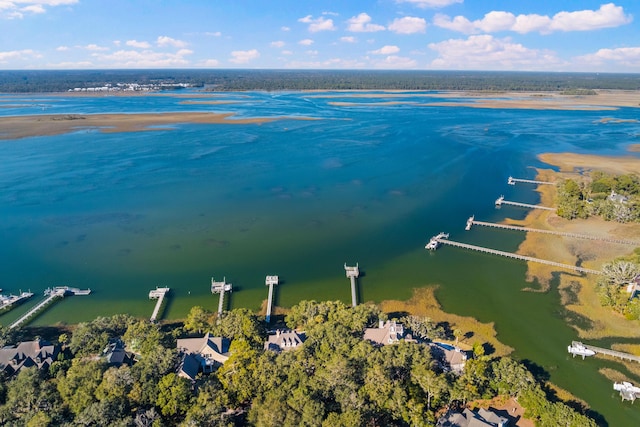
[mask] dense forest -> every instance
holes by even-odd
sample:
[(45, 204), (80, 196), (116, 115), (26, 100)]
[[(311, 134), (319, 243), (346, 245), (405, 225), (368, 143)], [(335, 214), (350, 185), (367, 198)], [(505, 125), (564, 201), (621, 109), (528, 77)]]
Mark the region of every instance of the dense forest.
[(180, 83), (215, 91), (235, 91), (258, 90), (265, 91), (298, 90), (473, 90), (498, 91), (566, 91), (570, 93), (590, 93), (594, 89), (640, 90), (640, 74), (571, 73), (460, 71), (386, 71), (364, 70), (193, 70), (58, 70), (0, 71), (0, 93), (51, 92), (61, 92), (76, 88), (100, 87), (109, 84), (175, 84)]
[[(220, 317), (200, 307), (194, 307), (183, 323), (160, 325), (122, 315), (96, 319), (59, 332), (56, 338), (64, 349), (49, 369), (23, 368), (17, 375), (0, 380), (0, 425), (52, 426), (90, 425), (101, 426), (226, 426), (245, 425), (268, 426), (432, 426), (449, 409), (460, 409), (482, 399), (515, 397), (526, 410), (525, 416), (540, 426), (590, 427), (596, 425), (594, 421), (561, 402), (550, 400), (543, 372), (532, 373), (526, 366), (510, 358), (490, 356), (478, 346), (460, 374), (441, 369), (423, 341), (404, 340), (392, 345), (377, 346), (363, 338), (363, 330), (386, 316), (375, 306), (366, 304), (352, 308), (340, 302), (303, 301), (291, 309), (284, 321), (288, 327), (304, 330), (307, 338), (301, 346), (279, 353), (263, 349), (267, 334), (265, 320), (245, 308), (226, 312)], [(231, 342), (229, 358), (212, 374), (199, 374), (194, 382), (177, 375), (180, 358), (176, 348), (176, 338), (193, 335), (201, 336), (205, 332), (227, 337)], [(135, 363), (109, 367), (102, 356), (105, 345), (119, 338), (135, 356)], [(432, 333), (440, 336), (448, 330), (425, 319), (409, 316), (404, 320), (415, 336), (427, 340)], [(25, 337), (29, 329), (10, 331), (0, 330), (3, 345)]]

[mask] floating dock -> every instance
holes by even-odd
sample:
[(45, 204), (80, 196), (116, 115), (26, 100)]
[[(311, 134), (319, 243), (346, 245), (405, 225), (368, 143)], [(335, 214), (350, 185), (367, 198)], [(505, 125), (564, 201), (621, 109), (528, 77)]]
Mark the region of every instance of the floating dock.
[(222, 282), (216, 282), (212, 276), (211, 281), (211, 292), (220, 294), (218, 310), (219, 317), (222, 313), (224, 304), (224, 296), (225, 292), (232, 292), (232, 284), (226, 282), (226, 276)]
[(0, 295), (0, 312), (8, 311), (21, 302), (27, 299), (32, 297), (34, 294), (30, 292), (22, 292), (18, 295)]
[(150, 321), (155, 323), (166, 294), (170, 292), (170, 288), (166, 287), (157, 287), (156, 289), (149, 292), (149, 299), (157, 299), (155, 307), (150, 318)]
[(273, 287), (279, 284), (279, 276), (266, 276), (265, 285), (269, 287), (268, 296), (267, 308), (266, 315), (266, 322), (269, 323), (270, 321), (272, 307), (273, 293)]
[(517, 183), (526, 183), (540, 185), (556, 185), (556, 183), (554, 182), (549, 182), (533, 180), (525, 179), (514, 178), (511, 176), (509, 176), (507, 184), (511, 185), (515, 185)]
[(58, 298), (62, 298), (66, 296), (75, 295), (89, 295), (92, 291), (89, 289), (83, 290), (66, 286), (62, 287), (48, 288), (44, 291), (45, 299), (39, 303), (34, 307), (10, 325), (9, 328), (13, 329), (23, 324), (24, 323), (38, 312), (43, 309)]
[(495, 228), (527, 232), (533, 232), (554, 235), (573, 238), (599, 241), (636, 246), (640, 246), (640, 242), (620, 239), (614, 239), (592, 235), (563, 232), (541, 229), (537, 229), (526, 227), (505, 224), (477, 221), (473, 215), (467, 221), (465, 230), (470, 230), (474, 224), (475, 225)]
[(357, 303), (356, 280), (359, 276), (359, 268), (358, 263), (354, 266), (348, 266), (345, 262), (344, 267), (346, 275), (350, 280), (351, 284), (352, 306), (356, 307)]
[(539, 205), (535, 205), (505, 200), (504, 195), (501, 195), (495, 202), (496, 207), (499, 207), (503, 205), (509, 205), (527, 208), (553, 211), (557, 210), (555, 208)]
[(616, 391), (619, 391), (622, 401), (629, 400), (633, 403), (636, 398), (640, 397), (640, 387), (636, 387), (631, 383), (624, 381), (620, 383), (615, 382), (612, 388)]
[(597, 354), (602, 354), (613, 357), (618, 358), (629, 361), (640, 362), (640, 356), (637, 356), (622, 352), (617, 351), (584, 344), (580, 342), (573, 341), (568, 348), (569, 353), (576, 355), (583, 355), (583, 360), (585, 356), (591, 356)]
[(502, 251), (448, 240), (449, 234), (445, 233), (440, 233), (437, 235), (432, 237), (429, 242), (425, 247), (426, 249), (433, 250), (438, 249), (440, 245), (448, 245), (496, 255), (522, 260), (529, 262), (534, 262), (553, 266), (582, 273), (597, 274), (602, 274), (601, 271), (556, 262), (522, 255), (510, 252)]

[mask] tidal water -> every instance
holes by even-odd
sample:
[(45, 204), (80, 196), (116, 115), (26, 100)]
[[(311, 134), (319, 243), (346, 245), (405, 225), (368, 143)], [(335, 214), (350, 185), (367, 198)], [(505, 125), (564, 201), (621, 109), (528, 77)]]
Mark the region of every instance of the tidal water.
[[(288, 307), (303, 299), (338, 299), (350, 304), (350, 287), (342, 265), (359, 263), (363, 273), (359, 283), (359, 300), (409, 299), (415, 287), (440, 284), (437, 295), (445, 310), (495, 323), (500, 340), (516, 349), (515, 356), (542, 370), (551, 380), (589, 403), (604, 425), (640, 425), (640, 409), (620, 401), (610, 382), (596, 371), (605, 366), (624, 369), (617, 363), (569, 358), (565, 347), (578, 337), (568, 324), (555, 287), (547, 293), (525, 292), (525, 263), (448, 247), (429, 254), (423, 247), (432, 235), (445, 230), (454, 240), (514, 251), (524, 236), (515, 233), (476, 229), (464, 232), (465, 220), (472, 214), (485, 222), (524, 217), (526, 211), (516, 208), (494, 209), (493, 201), (501, 194), (512, 200), (535, 203), (538, 196), (529, 185), (507, 186), (507, 176), (534, 178), (534, 167), (546, 167), (535, 156), (546, 151), (628, 155), (627, 145), (639, 142), (640, 125), (631, 122), (601, 123), (601, 118), (637, 119), (637, 108), (612, 111), (545, 111), (430, 106), (428, 97), (402, 98), (400, 104), (375, 105), (395, 98), (355, 98), (346, 93), (240, 93), (211, 96), (211, 100), (231, 100), (232, 104), (186, 104), (182, 101), (208, 99), (180, 91), (180, 95), (117, 97), (0, 96), (0, 115), (124, 113), (191, 111), (233, 112), (236, 117), (278, 118), (261, 124), (179, 124), (141, 132), (107, 133), (80, 128), (69, 134), (0, 141), (0, 288), (13, 293), (29, 289), (40, 296), (46, 287), (65, 285), (92, 289), (92, 295), (66, 298), (35, 319), (34, 324), (74, 323), (120, 312), (148, 318), (154, 306), (147, 293), (158, 285), (172, 288), (164, 318), (182, 318), (194, 304), (217, 310), (218, 297), (210, 294), (210, 277), (234, 284), (226, 307), (258, 309), (267, 296), (265, 275), (280, 275), (275, 303)], [(38, 301), (39, 297), (0, 317), (5, 326)], [(335, 101), (355, 102), (352, 106), (333, 105)]]

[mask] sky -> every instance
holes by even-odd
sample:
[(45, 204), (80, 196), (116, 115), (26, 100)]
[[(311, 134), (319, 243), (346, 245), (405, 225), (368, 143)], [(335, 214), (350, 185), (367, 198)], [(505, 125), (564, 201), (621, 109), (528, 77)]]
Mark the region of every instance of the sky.
[(0, 69), (11, 70), (43, 69), (129, 69), (152, 68), (271, 69), (374, 69), (622, 72), (640, 73), (640, 0), (617, 0), (613, 2), (584, 0), (205, 0), (0, 0)]

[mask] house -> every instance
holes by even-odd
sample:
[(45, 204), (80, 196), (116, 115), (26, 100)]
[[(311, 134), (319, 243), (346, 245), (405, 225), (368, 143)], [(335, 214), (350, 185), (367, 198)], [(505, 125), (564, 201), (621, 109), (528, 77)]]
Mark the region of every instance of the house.
[(616, 203), (625, 203), (628, 201), (628, 197), (618, 194), (613, 190), (612, 190), (610, 195), (608, 196), (608, 200), (609, 200)]
[(630, 295), (630, 299), (632, 299), (640, 289), (640, 274), (638, 274), (631, 280), (627, 286), (626, 290)]
[(495, 412), (481, 408), (476, 412), (472, 411), (466, 407), (462, 413), (450, 411), (445, 415), (439, 419), (436, 425), (438, 427), (506, 427), (510, 424), (508, 418), (502, 417), (496, 414)]
[(466, 352), (455, 346), (448, 344), (436, 342), (429, 343), (432, 355), (442, 370), (447, 371), (451, 371), (459, 374), (463, 371), (468, 357)]
[(366, 328), (364, 332), (364, 338), (372, 342), (377, 345), (388, 345), (397, 343), (404, 335), (404, 329), (403, 325), (394, 321), (385, 321), (380, 320), (377, 328)]
[(118, 367), (124, 364), (131, 366), (134, 362), (134, 354), (126, 351), (125, 352), (124, 343), (119, 339), (115, 340), (111, 340), (107, 345), (103, 351), (103, 356), (106, 362), (110, 366), (114, 366)]
[(212, 337), (208, 332), (204, 337), (198, 338), (177, 339), (177, 348), (182, 355), (182, 359), (177, 375), (194, 380), (198, 372), (209, 373), (222, 364), (229, 358), (229, 348), (230, 342), (228, 339), (220, 337)]
[(61, 348), (57, 345), (53, 345), (44, 340), (38, 339), (38, 340), (23, 342), (15, 346), (6, 346), (0, 349), (0, 371), (10, 376), (17, 374), (23, 367), (30, 367), (35, 366), (39, 369), (47, 369), (56, 360)]
[(275, 334), (269, 335), (268, 340), (265, 342), (264, 349), (278, 352), (285, 351), (295, 348), (302, 344), (306, 340), (306, 335), (292, 330), (277, 330)]

